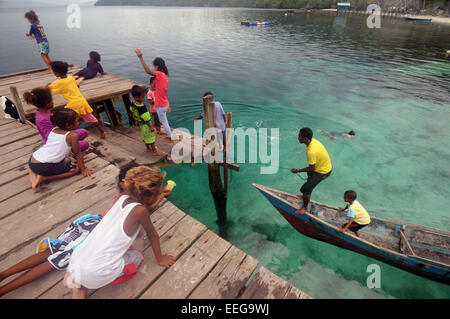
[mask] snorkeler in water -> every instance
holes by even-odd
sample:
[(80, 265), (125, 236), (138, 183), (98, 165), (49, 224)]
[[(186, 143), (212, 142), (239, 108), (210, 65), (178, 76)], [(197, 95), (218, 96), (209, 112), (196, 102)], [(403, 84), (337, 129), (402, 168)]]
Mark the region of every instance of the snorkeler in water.
[(340, 136), (348, 138), (354, 138), (355, 136), (355, 132), (352, 130), (348, 132), (338, 132), (336, 131), (330, 132), (319, 129), (318, 128), (317, 132), (321, 132), (326, 135), (331, 139), (336, 139), (337, 136)]

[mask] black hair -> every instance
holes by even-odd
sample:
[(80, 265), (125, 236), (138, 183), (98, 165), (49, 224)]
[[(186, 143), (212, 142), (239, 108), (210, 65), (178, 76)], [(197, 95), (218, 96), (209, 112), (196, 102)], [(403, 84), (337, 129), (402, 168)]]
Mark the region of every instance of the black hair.
[(61, 61), (54, 61), (50, 63), (51, 67), (54, 72), (59, 74), (63, 76), (67, 75), (68, 69), (68, 63)]
[(347, 133), (350, 135), (351, 135), (355, 136), (355, 132), (352, 130)]
[(101, 61), (101, 57), (99, 53), (95, 51), (91, 51), (89, 54), (90, 58), (94, 61), (96, 62), (100, 62)]
[(27, 19), (34, 22), (39, 22), (39, 20), (37, 15), (33, 10), (29, 10), (31, 11), (26, 12), (24, 16)]
[(134, 85), (131, 90), (131, 93), (133, 97), (141, 97), (143, 94), (145, 97), (146, 89), (146, 88), (142, 86), (136, 85)]
[(67, 130), (70, 125), (74, 124), (77, 118), (78, 118), (78, 114), (74, 111), (71, 109), (60, 106), (62, 107), (57, 107), (52, 110), (52, 113), (50, 117), (52, 124), (64, 130)]
[(213, 96), (213, 93), (209, 91), (208, 91), (204, 93), (203, 96), (204, 97), (209, 95)]
[(156, 78), (157, 77), (154, 76), (150, 77), (150, 84), (154, 82)]
[(354, 201), (357, 197), (357, 195), (355, 191), (351, 190), (347, 190), (344, 194), (344, 198), (345, 197), (351, 200), (352, 201)]
[(52, 94), (50, 88), (46, 87), (44, 88), (36, 88), (29, 92), (28, 91), (23, 94), (23, 97), (25, 101), (29, 104), (33, 105), (40, 109), (45, 108), (48, 104), (52, 102)]
[(138, 166), (135, 162), (131, 162), (131, 163), (124, 165), (126, 166), (121, 167), (118, 176), (118, 182), (117, 186), (118, 186), (120, 192), (123, 192), (124, 190), (121, 185), (125, 178), (128, 171), (133, 168), (138, 167)]
[(300, 135), (304, 138), (312, 139), (313, 133), (311, 129), (309, 128), (301, 128), (299, 132), (299, 137)]
[(158, 66), (158, 71), (165, 73), (168, 77), (169, 76), (169, 72), (164, 60), (162, 58), (158, 57), (153, 60), (153, 64), (154, 66)]

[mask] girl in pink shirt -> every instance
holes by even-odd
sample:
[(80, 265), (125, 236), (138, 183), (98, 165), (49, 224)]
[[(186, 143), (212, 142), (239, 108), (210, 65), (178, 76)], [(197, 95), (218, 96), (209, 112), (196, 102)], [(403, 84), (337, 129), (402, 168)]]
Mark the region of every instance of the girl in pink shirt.
[(169, 73), (167, 68), (163, 59), (158, 57), (153, 60), (154, 70), (151, 70), (146, 63), (143, 58), (141, 50), (135, 48), (135, 51), (145, 71), (149, 74), (155, 76), (155, 84), (156, 88), (155, 91), (154, 106), (157, 111), (159, 119), (165, 130), (167, 135), (165, 138), (166, 141), (173, 143), (171, 130), (168, 122), (166, 113), (171, 111), (169, 102), (167, 96), (167, 91), (169, 83), (168, 77)]

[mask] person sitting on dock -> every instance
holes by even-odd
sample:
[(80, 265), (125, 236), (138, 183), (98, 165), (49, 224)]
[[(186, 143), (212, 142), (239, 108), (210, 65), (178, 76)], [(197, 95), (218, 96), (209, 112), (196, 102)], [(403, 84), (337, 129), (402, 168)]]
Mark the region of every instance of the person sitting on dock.
[[(44, 144), (47, 142), (48, 136), (55, 127), (52, 123), (50, 119), (51, 111), (53, 107), (53, 100), (51, 91), (48, 87), (46, 88), (36, 88), (29, 92), (28, 91), (23, 94), (24, 100), (29, 104), (34, 105), (37, 109), (35, 116), (35, 123), (38, 130), (42, 138)], [(81, 152), (86, 151), (89, 147), (89, 143), (83, 139), (88, 138), (88, 133), (86, 129), (79, 128), (72, 131), (78, 135), (80, 148)]]
[[(214, 101), (215, 109), (215, 121), (217, 132), (218, 137), (220, 145), (224, 144), (226, 140), (226, 116), (221, 103), (217, 101)], [(199, 120), (203, 119), (204, 115), (203, 112), (200, 116), (196, 117), (194, 117), (194, 120)], [(208, 91), (203, 94), (203, 97), (210, 95), (214, 98), (213, 93), (212, 93)]]
[(71, 109), (80, 114), (85, 122), (93, 123), (98, 129), (100, 134), (100, 138), (105, 138), (106, 132), (92, 113), (93, 110), (79, 90), (78, 83), (73, 76), (67, 76), (68, 69), (68, 65), (66, 62), (58, 61), (53, 61), (51, 65), (52, 70), (56, 77), (61, 78), (48, 85), (52, 92), (60, 94), (69, 102), (66, 107)]
[(165, 175), (158, 167), (139, 166), (128, 170), (124, 179), (121, 184), (122, 191), (114, 205), (110, 208), (107, 214), (81, 245), (73, 253), (64, 280), (64, 286), (69, 287), (75, 287), (72, 294), (73, 298), (86, 298), (88, 289), (97, 289), (114, 282), (121, 281), (121, 278), (129, 279), (129, 274), (137, 272), (137, 268), (142, 262), (144, 257), (138, 250), (129, 249), (143, 226), (149, 239), (157, 262), (160, 266), (169, 267), (175, 263), (176, 259), (173, 254), (162, 254), (159, 236), (152, 223), (149, 213), (160, 203), (162, 199), (170, 194), (169, 186), (163, 187), (163, 182)]
[(355, 136), (355, 132), (352, 130), (348, 132), (340, 132), (334, 131), (330, 132), (319, 129), (318, 128), (317, 132), (321, 132), (326, 135), (331, 139), (336, 139), (336, 137), (341, 136), (347, 138), (354, 138)]
[[(64, 178), (76, 175), (80, 172), (87, 177), (92, 175), (94, 169), (85, 167), (83, 154), (80, 149), (78, 134), (71, 131), (78, 128), (78, 116), (73, 110), (62, 107), (54, 108), (51, 118), (51, 122), (55, 127), (48, 136), (46, 144), (33, 153), (29, 161), (29, 171), (30, 181), (33, 189), (36, 189), (42, 182), (52, 180)], [(77, 164), (75, 165), (70, 162), (66, 161), (66, 157), (71, 151), (76, 156)]]
[(312, 137), (314, 132), (309, 128), (302, 128), (299, 132), (298, 139), (300, 143), (306, 145), (306, 153), (309, 166), (302, 169), (291, 168), (291, 173), (307, 172), (308, 178), (301, 188), (300, 190), (302, 194), (297, 196), (303, 200), (303, 206), (296, 212), (299, 214), (304, 214), (307, 210), (308, 205), (310, 201), (311, 194), (314, 188), (331, 174), (332, 168), (331, 160), (327, 151), (322, 143)]
[(146, 107), (144, 103), (146, 96), (146, 88), (138, 85), (134, 85), (131, 90), (131, 94), (134, 100), (130, 107), (130, 111), (133, 115), (134, 120), (136, 125), (140, 126), (142, 139), (147, 148), (147, 152), (152, 152), (153, 155), (158, 156), (166, 155), (166, 154), (157, 150), (155, 142), (156, 142), (156, 137), (155, 130), (152, 125), (152, 120), (151, 116)]
[(73, 75), (79, 85), (82, 81), (87, 80), (93, 78), (99, 73), (102, 75), (106, 74), (103, 69), (101, 64), (99, 62), (101, 61), (101, 57), (99, 53), (95, 51), (91, 51), (89, 54), (89, 59), (87, 63), (86, 67), (81, 70)]
[(359, 230), (369, 225), (370, 221), (370, 216), (362, 205), (356, 200), (357, 196), (356, 192), (352, 190), (349, 190), (344, 193), (344, 201), (350, 204), (344, 208), (338, 207), (338, 211), (344, 211), (348, 209), (347, 216), (349, 220), (347, 223), (343, 224), (339, 231), (344, 233), (348, 228), (355, 233), (357, 237), (360, 237)]

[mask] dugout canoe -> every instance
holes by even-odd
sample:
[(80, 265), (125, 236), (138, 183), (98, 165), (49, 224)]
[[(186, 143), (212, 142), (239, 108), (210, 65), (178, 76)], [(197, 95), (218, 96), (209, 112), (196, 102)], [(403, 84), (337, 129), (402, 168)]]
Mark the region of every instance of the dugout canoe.
[(294, 195), (269, 187), (257, 184), (253, 184), (294, 228), (303, 235), (341, 247), (373, 258), (423, 277), (439, 282), (450, 285), (450, 233), (446, 231), (391, 219), (382, 219), (371, 216), (371, 223), (360, 231), (360, 239), (350, 231), (343, 233), (338, 231), (347, 220), (346, 214), (340, 211), (335, 207), (314, 201), (312, 201), (313, 213), (309, 212), (302, 215), (295, 213), (301, 206), (301, 200)]

